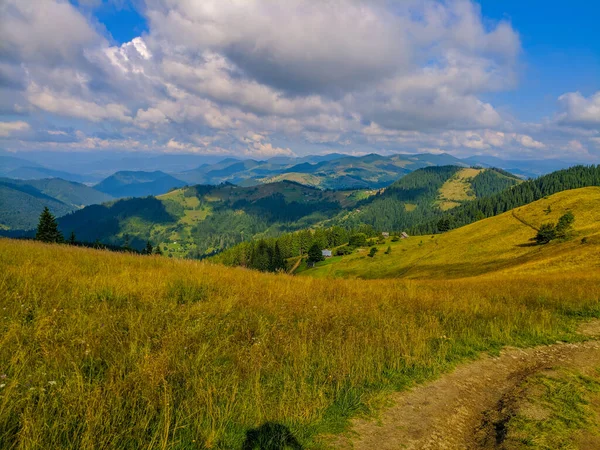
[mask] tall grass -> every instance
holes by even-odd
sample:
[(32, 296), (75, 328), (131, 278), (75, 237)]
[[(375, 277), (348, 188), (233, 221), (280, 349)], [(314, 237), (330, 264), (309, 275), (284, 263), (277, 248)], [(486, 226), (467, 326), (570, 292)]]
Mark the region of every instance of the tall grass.
[(324, 280), (265, 274), (195, 262), (109, 253), (103, 251), (2, 240), (0, 244), (0, 442), (0, 448), (161, 449), (240, 448), (247, 431), (268, 421), (286, 425), (306, 447), (318, 447), (318, 434), (341, 431), (349, 417), (379, 405), (384, 394), (436, 376), (462, 360), (509, 345), (521, 346), (573, 339), (577, 319), (600, 315), (600, 274), (523, 278), (492, 277), (458, 281)]

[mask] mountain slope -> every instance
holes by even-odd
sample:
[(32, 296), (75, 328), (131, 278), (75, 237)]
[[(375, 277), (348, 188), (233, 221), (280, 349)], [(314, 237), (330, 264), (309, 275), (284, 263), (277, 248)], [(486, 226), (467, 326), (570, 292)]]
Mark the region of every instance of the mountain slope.
[(31, 186), (11, 183), (12, 180), (0, 179), (0, 230), (26, 230), (35, 227), (40, 214), (46, 205), (54, 215), (59, 216), (66, 214), (72, 211), (74, 207), (44, 194)]
[[(564, 191), (492, 218), (485, 219), (441, 235), (415, 236), (395, 243), (391, 242), (378, 246), (379, 251), (372, 259), (363, 251), (330, 260), (324, 265), (302, 272), (303, 275), (360, 278), (458, 278), (488, 274), (529, 274), (533, 277), (537, 274), (566, 273), (570, 271), (600, 271), (600, 187), (589, 187)], [(534, 245), (531, 240), (540, 224), (549, 222), (556, 223), (559, 217), (570, 210), (575, 216), (574, 235), (571, 240), (564, 242), (555, 241), (544, 246)], [(392, 249), (390, 254), (383, 253), (389, 245)]]
[(368, 224), (381, 231), (405, 230), (419, 224), (438, 219), (447, 211), (460, 205), (468, 203), (481, 196), (504, 191), (520, 183), (519, 179), (505, 172), (494, 169), (477, 169), (454, 166), (432, 166), (417, 170), (396, 181), (382, 192), (361, 206), (359, 210), (351, 213), (338, 222), (347, 227), (355, 227), (361, 224)]
[(0, 179), (0, 227), (6, 230), (25, 230), (34, 228), (37, 224), (39, 216), (44, 207), (48, 206), (52, 213), (58, 217), (88, 205), (108, 201), (111, 197), (85, 185), (60, 179), (24, 180), (5, 179)]
[(183, 187), (186, 183), (172, 176), (160, 171), (149, 172), (137, 171), (122, 171), (116, 173), (105, 179), (96, 185), (95, 189), (110, 195), (116, 198), (133, 197), (142, 197), (152, 195), (159, 195), (165, 193), (174, 188)]

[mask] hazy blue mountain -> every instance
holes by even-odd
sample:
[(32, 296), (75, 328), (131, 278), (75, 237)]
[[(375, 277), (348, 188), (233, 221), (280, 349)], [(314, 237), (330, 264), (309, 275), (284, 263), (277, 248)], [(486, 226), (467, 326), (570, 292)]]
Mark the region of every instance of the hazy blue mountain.
[(48, 178), (58, 178), (69, 181), (81, 183), (89, 181), (89, 178), (84, 176), (72, 173), (60, 171), (38, 166), (38, 167), (23, 166), (13, 170), (5, 174), (6, 177), (15, 179), (26, 180), (32, 180)]
[(158, 195), (163, 194), (174, 188), (178, 188), (187, 184), (185, 182), (161, 171), (146, 172), (142, 171), (120, 171), (105, 179), (94, 187), (99, 191), (106, 193), (116, 198), (133, 197), (143, 197), (151, 195)]
[(4, 153), (0, 155), (0, 176), (4, 176), (9, 173), (13, 171), (22, 167), (42, 167), (37, 164), (29, 160), (18, 157), (12, 156)]
[(486, 167), (495, 167), (503, 169), (520, 176), (527, 178), (535, 178), (555, 171), (565, 169), (582, 163), (580, 162), (555, 159), (535, 160), (505, 160), (491, 156), (482, 155), (469, 157), (463, 160), (472, 165), (480, 165)]

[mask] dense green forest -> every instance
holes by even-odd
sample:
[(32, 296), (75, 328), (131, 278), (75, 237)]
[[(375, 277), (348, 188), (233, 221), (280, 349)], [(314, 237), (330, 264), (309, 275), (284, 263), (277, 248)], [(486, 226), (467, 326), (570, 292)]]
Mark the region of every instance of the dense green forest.
[(370, 225), (363, 225), (354, 229), (348, 229), (338, 226), (327, 228), (317, 228), (312, 230), (307, 229), (296, 232), (282, 234), (281, 236), (245, 242), (228, 249), (214, 257), (213, 260), (230, 266), (242, 266), (264, 271), (271, 271), (284, 270), (288, 268), (284, 261), (286, 259), (306, 255), (311, 247), (315, 245), (320, 249), (333, 248), (353, 242), (353, 238), (362, 238), (362, 243), (366, 244), (366, 238), (375, 238), (378, 234)]
[[(536, 179), (527, 181), (511, 188), (487, 197), (481, 198), (465, 204), (444, 213), (440, 219), (434, 219), (414, 225), (411, 229), (412, 234), (423, 234), (434, 233), (463, 226), (481, 219), (497, 215), (514, 208), (519, 207), (561, 191), (591, 186), (600, 186), (600, 166), (590, 165), (592, 166), (577, 166), (549, 174)], [(440, 230), (440, 223), (443, 223), (444, 230)]]

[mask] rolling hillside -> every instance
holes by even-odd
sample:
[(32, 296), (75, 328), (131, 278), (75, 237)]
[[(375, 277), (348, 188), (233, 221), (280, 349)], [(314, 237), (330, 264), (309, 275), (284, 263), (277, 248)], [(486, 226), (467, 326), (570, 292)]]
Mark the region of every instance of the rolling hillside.
[(107, 194), (115, 198), (136, 197), (141, 197), (164, 194), (172, 189), (184, 186), (186, 183), (172, 176), (160, 171), (149, 172), (137, 171), (120, 171), (110, 176), (93, 187), (98, 190)]
[[(440, 235), (415, 236), (395, 243), (390, 241), (376, 246), (379, 251), (373, 258), (367, 256), (367, 250), (359, 250), (350, 255), (332, 258), (322, 263), (318, 263), (316, 268), (305, 270), (300, 274), (317, 277), (371, 278), (461, 278), (486, 274), (527, 275), (533, 279), (539, 274), (575, 273), (582, 270), (600, 271), (600, 187), (589, 187), (564, 191), (492, 218), (485, 219)], [(569, 210), (575, 215), (573, 238), (565, 242), (555, 241), (545, 245), (536, 245), (531, 241), (540, 225), (547, 222), (555, 222)], [(392, 253), (384, 254), (389, 245)]]
[(58, 224), (65, 233), (75, 232), (79, 239), (91, 242), (98, 240), (104, 243), (122, 245), (127, 239), (134, 248), (142, 249), (148, 239), (154, 244), (161, 243), (165, 251), (174, 256), (201, 256), (259, 235), (305, 228), (334, 216), (346, 208), (351, 208), (367, 196), (370, 192), (342, 191), (325, 191), (291, 182), (282, 182), (250, 187), (241, 187), (230, 184), (215, 186), (200, 186), (185, 187), (157, 197), (133, 198), (102, 205), (95, 205), (61, 218)]
[(59, 217), (88, 205), (104, 202), (113, 199), (108, 195), (82, 184), (53, 178), (52, 179), (26, 180), (0, 179), (0, 228), (6, 230), (26, 230), (34, 228), (37, 224), (39, 216), (44, 207), (48, 206), (54, 215)]

